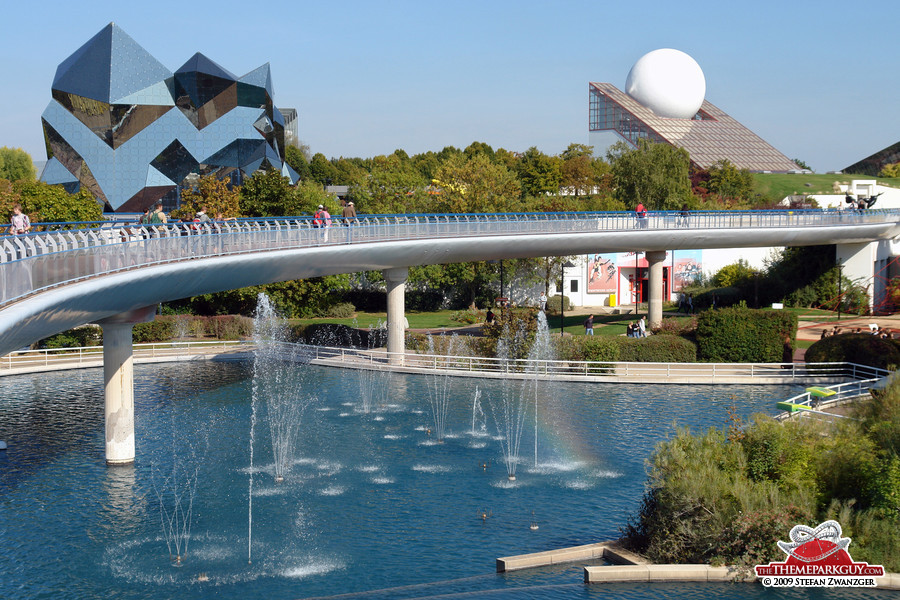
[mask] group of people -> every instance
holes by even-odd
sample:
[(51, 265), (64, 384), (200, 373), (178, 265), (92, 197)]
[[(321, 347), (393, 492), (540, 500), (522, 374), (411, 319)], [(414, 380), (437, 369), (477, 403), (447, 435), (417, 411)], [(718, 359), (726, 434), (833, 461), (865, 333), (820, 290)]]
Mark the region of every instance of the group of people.
[(890, 329), (884, 328), (877, 324), (870, 325), (868, 330), (865, 330), (861, 327), (857, 327), (851, 330), (845, 331), (841, 328), (836, 326), (831, 329), (824, 328), (819, 339), (823, 339), (830, 337), (843, 334), (841, 333), (869, 334), (877, 336), (883, 339), (892, 339), (894, 331)]
[(626, 336), (633, 338), (642, 338), (648, 336), (646, 325), (646, 320), (643, 315), (638, 321), (629, 324), (626, 329)]
[[(686, 314), (693, 314), (694, 312), (693, 298), (692, 294), (687, 294), (681, 293), (679, 299), (679, 305), (678, 312)], [(717, 301), (717, 298), (714, 297), (713, 305), (714, 309)]]
[[(639, 202), (636, 207), (634, 213), (637, 220), (637, 226), (642, 229), (647, 227), (649, 214), (647, 210), (641, 202)], [(684, 202), (678, 214), (677, 225), (680, 227), (688, 227), (690, 211), (687, 203)]]

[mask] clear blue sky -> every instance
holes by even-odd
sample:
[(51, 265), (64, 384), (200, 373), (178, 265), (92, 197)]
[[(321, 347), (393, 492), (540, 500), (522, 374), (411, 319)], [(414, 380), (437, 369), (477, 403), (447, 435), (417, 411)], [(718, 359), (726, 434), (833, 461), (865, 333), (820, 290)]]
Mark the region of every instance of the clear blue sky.
[(885, 0), (851, 3), (833, 1), (679, 2), (649, 0), (645, 2), (503, 0), (262, 2), (139, 0), (73, 2), (36, 0), (5, 3), (0, 31), (4, 83), (0, 98), (0, 146), (22, 147), (37, 160), (46, 159), (39, 117), (50, 100), (50, 88), (57, 65), (112, 20), (173, 72), (198, 50), (239, 76), (268, 61), (271, 65), (277, 106), (298, 108), (301, 140), (327, 156), (374, 156), (402, 148), (411, 154), (479, 141), (518, 152), (533, 146), (555, 155), (572, 143), (588, 143), (588, 81), (606, 81), (623, 88), (629, 69), (641, 55), (658, 48), (672, 47), (691, 54), (706, 74), (707, 98), (790, 157), (802, 159), (819, 172), (840, 169), (900, 140), (900, 83), (896, 39), (900, 17), (900, 1)]

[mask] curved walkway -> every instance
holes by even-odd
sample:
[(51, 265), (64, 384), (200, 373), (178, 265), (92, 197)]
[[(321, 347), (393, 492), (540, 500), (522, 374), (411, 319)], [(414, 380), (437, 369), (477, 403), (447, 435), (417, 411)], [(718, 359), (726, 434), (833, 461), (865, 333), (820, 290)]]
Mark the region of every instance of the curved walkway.
[(0, 355), (69, 328), (171, 300), (252, 285), (342, 273), (457, 262), (627, 251), (657, 251), (681, 249), (856, 243), (893, 239), (900, 231), (900, 211), (874, 210), (856, 214), (845, 211), (715, 211), (693, 214), (684, 223), (673, 213), (657, 213), (639, 224), (630, 213), (603, 213), (385, 216), (362, 218), (351, 226), (315, 230), (308, 219), (269, 219), (241, 221), (198, 230), (170, 228), (148, 231), (125, 227), (53, 232), (3, 238), (0, 248)]

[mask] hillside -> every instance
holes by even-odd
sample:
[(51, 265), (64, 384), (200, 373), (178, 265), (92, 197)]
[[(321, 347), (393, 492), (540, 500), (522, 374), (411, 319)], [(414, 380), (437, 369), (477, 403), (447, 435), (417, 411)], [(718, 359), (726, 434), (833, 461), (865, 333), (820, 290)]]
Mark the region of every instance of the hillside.
[[(778, 201), (790, 195), (809, 194), (834, 194), (833, 187), (834, 182), (847, 183), (854, 179), (872, 179), (872, 177), (864, 175), (840, 174), (760, 174), (753, 174), (754, 188), (754, 194), (773, 201)], [(900, 178), (876, 178), (879, 185), (900, 188)]]

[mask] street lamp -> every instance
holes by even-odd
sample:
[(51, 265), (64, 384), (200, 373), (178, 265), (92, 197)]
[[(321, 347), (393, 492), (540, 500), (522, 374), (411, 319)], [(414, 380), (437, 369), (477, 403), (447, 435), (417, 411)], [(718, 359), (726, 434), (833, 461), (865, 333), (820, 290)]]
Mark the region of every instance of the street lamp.
[(566, 268), (571, 268), (575, 266), (571, 261), (567, 261), (561, 265), (560, 300), (561, 298), (560, 307), (561, 318), (560, 321), (560, 330), (561, 338), (563, 337), (564, 329), (564, 300), (565, 296), (564, 293), (565, 271)]

